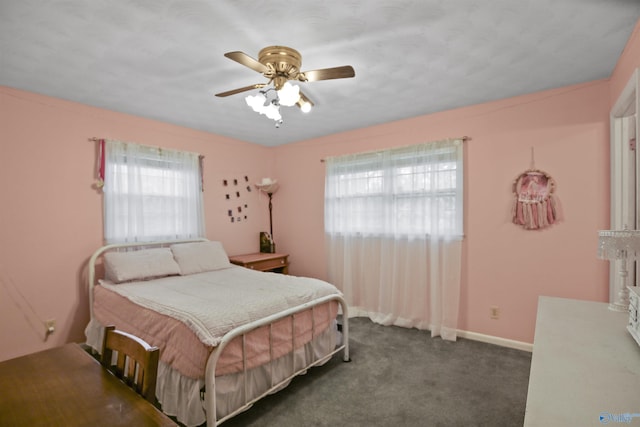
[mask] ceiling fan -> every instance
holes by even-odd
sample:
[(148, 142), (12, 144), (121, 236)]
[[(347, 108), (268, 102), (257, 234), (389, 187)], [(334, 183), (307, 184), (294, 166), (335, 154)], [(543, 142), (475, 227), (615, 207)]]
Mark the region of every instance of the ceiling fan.
[[(280, 91), (288, 81), (310, 82), (324, 80), (350, 78), (355, 76), (355, 72), (352, 66), (348, 65), (344, 66), (306, 71), (300, 71), (302, 62), (301, 54), (294, 49), (283, 46), (268, 46), (259, 51), (258, 60), (242, 52), (236, 51), (225, 53), (224, 56), (262, 74), (268, 79), (268, 83), (259, 83), (215, 94), (219, 97), (224, 97), (255, 89), (261, 89), (272, 84), (276, 91)], [(302, 108), (305, 103), (314, 104), (300, 91), (300, 100), (295, 104)]]

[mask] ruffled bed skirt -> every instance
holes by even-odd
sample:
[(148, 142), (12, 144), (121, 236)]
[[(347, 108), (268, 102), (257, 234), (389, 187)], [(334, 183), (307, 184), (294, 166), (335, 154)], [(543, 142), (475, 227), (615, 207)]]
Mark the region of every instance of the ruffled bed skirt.
[[(159, 362), (156, 396), (165, 414), (175, 416), (177, 420), (189, 427), (201, 425), (206, 421), (204, 402), (205, 382), (204, 378), (191, 378), (184, 376), (163, 362)], [(248, 400), (255, 398), (270, 388), (272, 383), (276, 383), (288, 377), (297, 371), (330, 353), (338, 344), (339, 333), (335, 324), (326, 330), (304, 346), (297, 349), (294, 353), (293, 364), (291, 354), (286, 355), (267, 364), (248, 370)], [(244, 405), (244, 385), (243, 372), (216, 377), (216, 404), (217, 420)], [(103, 325), (92, 319), (84, 330), (87, 338), (86, 344), (100, 354), (102, 343)], [(286, 387), (288, 381), (275, 391)], [(274, 379), (270, 378), (273, 371)]]

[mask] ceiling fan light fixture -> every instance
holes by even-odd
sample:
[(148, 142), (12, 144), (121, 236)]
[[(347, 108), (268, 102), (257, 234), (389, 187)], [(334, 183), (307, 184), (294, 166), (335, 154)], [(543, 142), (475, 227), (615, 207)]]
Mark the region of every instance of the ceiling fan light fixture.
[(264, 110), (264, 114), (270, 119), (274, 120), (275, 121), (281, 121), (282, 117), (280, 113), (279, 108), (277, 105), (272, 103), (273, 104), (268, 105)]
[[(261, 74), (268, 79), (268, 83), (259, 83), (215, 94), (216, 96), (224, 97), (255, 89), (260, 89), (260, 95), (245, 97), (247, 104), (255, 111), (276, 121), (276, 127), (280, 127), (283, 122), (280, 113), (280, 106), (292, 106), (296, 105), (305, 113), (309, 112), (314, 105), (312, 101), (304, 95), (299, 86), (290, 84), (288, 80), (295, 81), (310, 82), (355, 77), (353, 67), (349, 65), (305, 71), (301, 71), (302, 58), (299, 52), (294, 49), (283, 46), (269, 46), (260, 50), (258, 60), (240, 51), (226, 52), (224, 56)], [(272, 90), (274, 96), (269, 95)]]
[(279, 127), (278, 122), (282, 124), (282, 117), (280, 111), (280, 103), (278, 97), (271, 99), (267, 99), (267, 92), (274, 89), (269, 89), (266, 91), (262, 91), (257, 95), (253, 96), (249, 95), (245, 98), (246, 103), (256, 112), (262, 115), (266, 115), (268, 118), (277, 122), (277, 127)]
[(261, 92), (259, 94), (254, 96), (248, 95), (245, 99), (247, 105), (251, 107), (255, 112), (261, 113), (261, 112), (265, 107), (266, 99), (265, 95)]
[(296, 103), (298, 105), (302, 112), (306, 113), (310, 112), (313, 106), (314, 105), (312, 101), (306, 97), (303, 93), (300, 93), (300, 97)]
[(289, 82), (286, 82), (281, 89), (277, 91), (277, 94), (281, 105), (286, 106), (294, 106), (299, 100), (301, 96), (299, 86), (290, 84)]

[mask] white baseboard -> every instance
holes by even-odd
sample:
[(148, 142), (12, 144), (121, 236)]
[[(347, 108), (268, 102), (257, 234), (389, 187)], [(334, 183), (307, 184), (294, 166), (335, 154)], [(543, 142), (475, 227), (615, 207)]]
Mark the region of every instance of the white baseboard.
[(482, 342), (529, 352), (533, 352), (533, 344), (519, 341), (502, 338), (468, 331), (458, 330), (457, 335), (458, 337)]

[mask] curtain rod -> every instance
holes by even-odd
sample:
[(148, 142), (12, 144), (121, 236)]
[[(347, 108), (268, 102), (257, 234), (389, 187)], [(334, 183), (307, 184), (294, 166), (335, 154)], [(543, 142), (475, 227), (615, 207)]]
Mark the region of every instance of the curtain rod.
[[(451, 138), (446, 138), (449, 139), (459, 139), (463, 141), (464, 142), (471, 140), (471, 137), (465, 136), (461, 136), (463, 137)], [(362, 153), (358, 154), (373, 153), (382, 151), (384, 150), (375, 150), (366, 152)], [(407, 146), (403, 146), (390, 148), (392, 149), (410, 147), (411, 145)], [(322, 158), (321, 157), (320, 162), (324, 163), (326, 158)], [(433, 142), (437, 142), (435, 141), (430, 141)], [(417, 144), (412, 144), (415, 145)]]
[[(107, 140), (107, 138), (90, 137), (89, 139), (88, 137), (88, 141), (93, 142), (99, 142), (102, 140)], [(142, 144), (139, 144), (137, 145), (141, 145), (145, 147), (162, 150), (162, 148), (160, 147), (146, 145)], [(202, 159), (206, 158), (205, 157), (204, 155), (198, 153), (194, 153), (197, 154)], [(178, 151), (180, 150), (171, 149), (170, 150), (174, 151)]]

